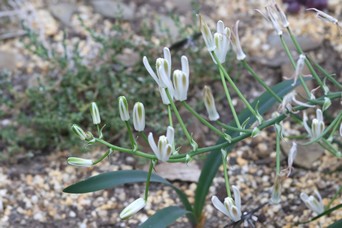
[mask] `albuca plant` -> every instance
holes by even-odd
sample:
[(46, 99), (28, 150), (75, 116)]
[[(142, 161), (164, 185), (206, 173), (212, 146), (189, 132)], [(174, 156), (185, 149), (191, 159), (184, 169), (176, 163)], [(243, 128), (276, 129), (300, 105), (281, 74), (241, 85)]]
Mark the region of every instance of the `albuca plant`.
[[(227, 223), (252, 225), (259, 219), (249, 212), (243, 211), (242, 200), (244, 196), (240, 192), (238, 187), (229, 181), (227, 161), (230, 152), (237, 143), (249, 137), (254, 137), (267, 128), (274, 127), (276, 134), (276, 163), (274, 184), (269, 203), (276, 204), (281, 203), (281, 187), (283, 179), (291, 174), (292, 167), (297, 151), (297, 144), (303, 142), (293, 142), (288, 157), (288, 167), (282, 171), (280, 164), (280, 142), (285, 138), (282, 121), (293, 119), (302, 122), (304, 128), (307, 132), (305, 144), (317, 143), (337, 158), (341, 158), (342, 154), (335, 143), (335, 138), (341, 136), (342, 111), (338, 111), (333, 121), (326, 127), (323, 116), (327, 112), (332, 101), (341, 99), (342, 93), (342, 85), (330, 74), (308, 57), (303, 52), (291, 30), (285, 13), (272, 1), (266, 8), (266, 13), (261, 13), (274, 27), (293, 67), (294, 73), (291, 78), (270, 87), (260, 77), (247, 62), (247, 57), (241, 46), (238, 31), (238, 20), (233, 30), (225, 27), (222, 21), (217, 21), (217, 30), (214, 34), (200, 15), (198, 15), (202, 36), (218, 72), (233, 120), (228, 123), (221, 122), (219, 113), (216, 109), (214, 97), (209, 86), (205, 86), (203, 92), (203, 99), (208, 115), (208, 119), (196, 112), (187, 102), (187, 94), (190, 82), (189, 62), (186, 56), (181, 56), (181, 69), (172, 69), (172, 58), (168, 48), (163, 48), (163, 57), (156, 58), (154, 70), (145, 56), (142, 63), (155, 82), (163, 103), (167, 109), (169, 125), (165, 126), (166, 134), (160, 136), (156, 142), (152, 131), (147, 135), (145, 131), (145, 109), (143, 104), (139, 102), (135, 103), (133, 110), (133, 125), (136, 132), (132, 131), (130, 113), (128, 102), (124, 96), (119, 97), (118, 101), (121, 120), (125, 123), (131, 144), (130, 149), (111, 144), (104, 139), (102, 131), (104, 127), (96, 102), (91, 104), (91, 115), (98, 133), (85, 132), (78, 125), (73, 125), (72, 129), (80, 139), (91, 144), (105, 145), (109, 149), (103, 156), (95, 161), (74, 157), (69, 157), (67, 162), (71, 165), (88, 167), (99, 163), (112, 153), (124, 153), (146, 159), (150, 163), (148, 171), (129, 170), (110, 172), (94, 176), (65, 188), (64, 193), (86, 193), (115, 187), (124, 184), (144, 182), (146, 186), (144, 195), (128, 205), (120, 214), (120, 219), (127, 219), (137, 213), (144, 208), (148, 199), (149, 186), (153, 181), (172, 187), (178, 195), (184, 207), (172, 206), (162, 209), (143, 223), (140, 227), (164, 227), (172, 223), (178, 218), (186, 215), (193, 227), (203, 227), (203, 209), (209, 189), (220, 165), (223, 164), (223, 175), (225, 180), (226, 198), (221, 201), (217, 196), (211, 196), (211, 200), (214, 207), (227, 216)], [(207, 155), (195, 192), (195, 201), (192, 206), (183, 192), (161, 177), (153, 173), (154, 168), (157, 163), (174, 162), (188, 163), (198, 156), (203, 154)], [(251, 104), (240, 90), (222, 64), (226, 61), (226, 55), (231, 48), (235, 51), (237, 59), (250, 74), (266, 91)], [(183, 106), (196, 118), (212, 132), (220, 137), (216, 144), (208, 147), (199, 147), (178, 111), (179, 106)], [(325, 208), (318, 192), (316, 194), (318, 198), (305, 194), (304, 192), (297, 196), (304, 201), (305, 205), (321, 216), (341, 207), (341, 205), (329, 209), (330, 204)], [(181, 128), (191, 149), (185, 153), (181, 153), (177, 150), (180, 146), (175, 139), (175, 124), (173, 120), (174, 115)], [(283, 29), (288, 32), (300, 58), (296, 62), (283, 38)], [(235, 110), (231, 97), (233, 92), (237, 94), (241, 102), (245, 105), (245, 109), (239, 113)], [(298, 86), (302, 86), (306, 92), (305, 102), (297, 101), (294, 88)], [(136, 139), (138, 133), (150, 146), (150, 151), (142, 151)], [(317, 117), (309, 121), (305, 109), (316, 109)], [(319, 87), (310, 91), (306, 84), (306, 80), (314, 80)], [(275, 106), (279, 106), (278, 111), (273, 113), (271, 118), (267, 119), (265, 113)], [(303, 77), (302, 70), (305, 64), (310, 71), (310, 75)], [(303, 119), (298, 113), (303, 112)], [(328, 83), (334, 86), (328, 87)]]

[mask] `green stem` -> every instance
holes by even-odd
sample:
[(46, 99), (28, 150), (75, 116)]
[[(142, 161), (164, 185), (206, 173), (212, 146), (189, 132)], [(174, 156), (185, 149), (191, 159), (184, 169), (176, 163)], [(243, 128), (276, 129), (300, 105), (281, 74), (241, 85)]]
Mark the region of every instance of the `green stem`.
[(342, 88), (342, 84), (339, 82), (329, 73), (317, 63), (312, 60), (311, 58), (307, 57), (309, 61), (313, 63), (315, 66), (316, 67), (317, 67), (319, 71), (325, 75), (331, 82), (341, 90)]
[(279, 124), (277, 128), (276, 126), (276, 175), (279, 176), (280, 174), (280, 152), (281, 154), (280, 147), (281, 132), (281, 130), (282, 132), (281, 127)]
[(154, 164), (153, 166), (153, 161), (151, 160), (148, 172), (148, 176), (147, 177), (145, 191), (144, 198), (145, 202), (146, 202), (148, 198), (148, 194), (150, 182), (150, 180), (153, 168)]
[(93, 165), (95, 165), (102, 161), (103, 160), (110, 154), (112, 153), (112, 150), (110, 149), (108, 150), (107, 150), (105, 154), (104, 154), (97, 160), (93, 162)]
[(168, 112), (169, 126), (173, 127), (173, 123), (172, 116), (171, 107), (172, 106), (168, 105), (167, 104)]
[(332, 198), (328, 204), (325, 209), (326, 210), (330, 209), (330, 208), (332, 204), (342, 192), (342, 186), (339, 187), (339, 188)]
[(213, 55), (215, 59), (218, 64), (216, 65), (219, 67), (220, 73), (222, 72), (225, 77), (234, 90), (238, 95), (247, 108), (248, 109), (249, 109), (252, 114), (256, 117), (260, 125), (262, 123), (263, 119), (261, 115), (257, 113), (254, 109), (249, 103), (240, 91), (231, 78), (227, 72), (219, 61), (215, 53), (213, 51), (212, 54)]
[(227, 134), (221, 131), (214, 126), (206, 120), (199, 114), (189, 105), (184, 101), (181, 101), (182, 105), (193, 115), (203, 124), (220, 136), (226, 139), (228, 138), (229, 139), (228, 141), (232, 138)]
[[(283, 47), (292, 65), (295, 71), (296, 67), (296, 64), (287, 45), (282, 35), (279, 36)], [(302, 86), (303, 86), (304, 90), (305, 91), (308, 98), (310, 98), (310, 92), (301, 74), (298, 76)]]
[(226, 96), (228, 103), (229, 106), (233, 116), (235, 122), (237, 127), (240, 128), (241, 128), (241, 125), (238, 117), (236, 113), (235, 108), (232, 102), (232, 99), (231, 99), (229, 91), (225, 81), (224, 76), (221, 72), (221, 70), (220, 69), (220, 74), (221, 80)]
[(194, 141), (192, 137), (189, 133), (179, 113), (167, 88), (165, 90), (168, 98), (169, 100), (174, 113), (175, 114), (178, 121), (181, 126), (182, 129), (190, 144), (193, 148), (195, 151), (198, 147), (198, 146), (196, 142)]
[[(323, 83), (319, 77), (316, 72), (313, 68), (310, 62), (310, 61), (307, 60), (309, 59), (305, 59), (305, 63), (308, 68), (310, 72), (317, 81), (319, 85), (323, 88), (324, 87)], [(303, 54), (303, 52), (298, 42), (292, 32), (290, 28), (288, 26), (287, 28), (288, 32), (295, 47), (296, 47), (297, 51), (299, 54)]]
[(242, 132), (249, 133), (253, 131), (249, 130), (240, 128), (233, 127), (223, 123), (221, 121), (217, 120), (218, 121), (214, 121), (223, 128), (227, 130), (229, 130), (238, 132)]
[(242, 64), (247, 70), (254, 78), (257, 82), (261, 84), (266, 91), (268, 91), (280, 104), (282, 101), (282, 99), (267, 85), (256, 73), (252, 68), (246, 61), (247, 60), (241, 60)]
[(222, 153), (222, 161), (224, 172), (225, 183), (226, 187), (227, 195), (229, 197), (231, 197), (231, 193), (229, 180), (228, 173), (227, 160), (226, 160), (227, 158), (228, 157), (223, 154), (225, 153)]
[(141, 131), (143, 132), (140, 132), (140, 134), (146, 143), (149, 144), (148, 139), (145, 133), (146, 132)]
[(129, 136), (133, 151), (136, 151), (137, 149), (137, 143), (136, 143), (134, 138), (133, 135), (130, 125), (128, 121), (125, 121), (126, 126)]

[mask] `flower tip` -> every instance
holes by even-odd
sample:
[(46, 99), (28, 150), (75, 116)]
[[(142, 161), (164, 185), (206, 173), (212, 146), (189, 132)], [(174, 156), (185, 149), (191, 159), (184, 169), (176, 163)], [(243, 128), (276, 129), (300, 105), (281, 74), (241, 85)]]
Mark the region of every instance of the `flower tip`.
[(123, 220), (127, 219), (132, 216), (145, 207), (146, 203), (146, 201), (142, 198), (138, 198), (126, 207), (120, 214), (120, 219), (124, 219)]

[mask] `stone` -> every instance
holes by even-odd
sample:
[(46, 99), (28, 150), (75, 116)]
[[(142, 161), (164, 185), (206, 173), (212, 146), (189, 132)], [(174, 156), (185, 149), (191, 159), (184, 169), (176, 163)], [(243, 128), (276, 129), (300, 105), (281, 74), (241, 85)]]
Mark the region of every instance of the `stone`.
[(113, 0), (93, 0), (89, 3), (94, 7), (95, 11), (105, 17), (116, 19), (131, 20), (135, 19), (136, 4), (132, 3), (129, 5), (125, 4), (125, 3)]
[(73, 15), (77, 9), (77, 5), (75, 3), (69, 2), (61, 2), (57, 4), (52, 4), (49, 6), (49, 10), (53, 16), (65, 25), (69, 26), (71, 22), (71, 19)]
[[(323, 39), (317, 40), (307, 36), (296, 36), (297, 40), (303, 51), (305, 52), (309, 51), (314, 50), (320, 47), (322, 43)], [(278, 35), (275, 35), (273, 34), (268, 37), (268, 42), (271, 46), (272, 47), (278, 50), (283, 50), (283, 48), (280, 40)], [(285, 42), (288, 46), (291, 51), (295, 51), (296, 50), (289, 35), (287, 34), (283, 34), (283, 35)]]
[[(315, 143), (308, 145), (301, 145), (301, 141), (297, 142), (297, 155), (294, 161), (294, 164), (300, 167), (308, 169), (312, 167), (314, 162), (320, 158), (324, 153), (324, 149), (320, 146)], [(286, 142), (281, 142), (281, 147), (284, 153), (287, 155), (290, 150), (291, 146), (291, 144)]]
[(197, 164), (193, 163), (183, 164), (185, 163), (164, 163), (160, 164), (155, 167), (156, 173), (164, 178), (172, 181), (177, 180), (192, 182), (197, 182), (200, 175), (201, 170), (199, 168)]
[(161, 37), (166, 37), (166, 36), (173, 42), (175, 42), (179, 36), (179, 30), (175, 22), (171, 17), (162, 15), (159, 15), (154, 21), (154, 28), (155, 34)]
[(17, 59), (16, 54), (8, 51), (1, 51), (0, 49), (0, 70), (6, 69), (10, 71), (14, 71), (16, 68), (16, 61)]

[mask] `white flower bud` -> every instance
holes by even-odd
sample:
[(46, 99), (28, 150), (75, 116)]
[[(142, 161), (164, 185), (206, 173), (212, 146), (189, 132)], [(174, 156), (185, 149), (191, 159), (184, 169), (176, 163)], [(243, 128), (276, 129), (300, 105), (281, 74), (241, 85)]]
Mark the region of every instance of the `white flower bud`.
[(320, 196), (319, 192), (315, 191), (317, 198), (313, 196), (314, 195), (309, 196), (305, 193), (301, 193), (300, 196), (300, 197), (307, 207), (318, 214), (320, 214), (324, 212), (324, 207), (321, 196)]
[(76, 157), (69, 157), (67, 160), (68, 164), (70, 165), (84, 167), (91, 167), (93, 165), (93, 161), (89, 159), (85, 159)]
[(203, 93), (203, 99), (207, 112), (208, 112), (208, 116), (209, 120), (214, 121), (218, 120), (220, 117), (216, 109), (215, 101), (213, 96), (212, 93), (211, 88), (208, 86), (204, 86)]
[(138, 198), (126, 207), (120, 214), (120, 219), (127, 219), (132, 216), (145, 207), (146, 203), (146, 201), (142, 198)]
[[(214, 39), (215, 45), (216, 47), (214, 51), (220, 63), (224, 63), (225, 62), (227, 53), (230, 49), (230, 43), (231, 33), (229, 28), (228, 27), (224, 27), (224, 24), (221, 20), (217, 22), (217, 31), (214, 35)], [(214, 63), (216, 63), (217, 64), (215, 59), (213, 57)]]
[(214, 50), (216, 47), (215, 45), (213, 36), (210, 29), (209, 28), (206, 22), (205, 22), (200, 14), (197, 14), (197, 16), (199, 19), (200, 25), (200, 29), (205, 43), (209, 52), (214, 51)]
[(189, 78), (185, 73), (180, 70), (175, 70), (173, 74), (173, 80), (174, 92), (174, 96), (176, 100), (183, 101), (187, 99), (187, 94), (189, 86)]
[(238, 27), (239, 21), (237, 21), (235, 25), (234, 29), (232, 33), (232, 45), (234, 52), (235, 50), (236, 56), (238, 61), (244, 60), (246, 57), (246, 56), (242, 49), (238, 33)]
[(101, 122), (99, 111), (97, 106), (95, 102), (92, 102), (91, 105), (90, 109), (93, 122), (93, 124), (100, 124)]
[(145, 125), (145, 112), (144, 105), (140, 102), (136, 102), (133, 109), (133, 123), (135, 130), (139, 132), (144, 131)]
[(311, 134), (313, 138), (317, 138), (320, 137), (323, 132), (325, 128), (325, 124), (324, 123), (322, 111), (319, 109), (317, 109), (316, 112), (316, 119), (315, 117), (312, 121), (311, 130)]
[(153, 137), (153, 135), (151, 132), (148, 136), (148, 141), (151, 148), (155, 154), (158, 160), (162, 161), (163, 162), (167, 162), (172, 153), (172, 144), (174, 140), (174, 130), (170, 125), (167, 130), (166, 136), (163, 135), (159, 137), (158, 143), (158, 147)]
[(327, 110), (331, 105), (332, 104), (330, 99), (328, 97), (324, 97), (324, 101), (322, 109), (323, 109), (323, 111)]
[(124, 96), (120, 96), (119, 99), (119, 109), (120, 117), (122, 121), (127, 121), (131, 118), (130, 117), (128, 109), (128, 104), (126, 98)]
[(335, 18), (326, 13), (315, 8), (310, 8), (305, 10), (309, 10), (317, 12), (316, 13), (317, 18), (321, 19), (321, 20), (326, 22), (331, 23), (338, 25), (339, 25), (339, 21)]
[(272, 193), (270, 203), (273, 204), (279, 204), (281, 200), (281, 181), (279, 176), (276, 176), (274, 184), (272, 189)]
[(292, 146), (289, 152), (288, 157), (288, 172), (287, 176), (289, 177), (293, 168), (292, 169), (293, 163), (294, 162), (297, 152), (297, 144), (298, 143), (294, 142), (293, 141)]
[(71, 128), (74, 133), (78, 136), (79, 136), (81, 140), (85, 140), (89, 137), (87, 135), (83, 130), (83, 129), (78, 126), (79, 125), (73, 124)]

